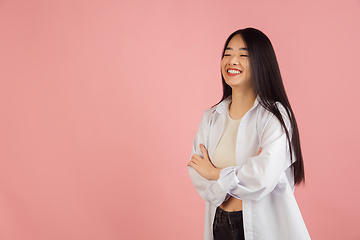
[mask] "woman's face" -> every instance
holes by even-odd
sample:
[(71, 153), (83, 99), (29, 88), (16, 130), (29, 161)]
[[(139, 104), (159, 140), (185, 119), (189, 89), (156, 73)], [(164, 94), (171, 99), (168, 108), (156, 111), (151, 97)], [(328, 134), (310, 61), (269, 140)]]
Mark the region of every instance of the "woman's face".
[(225, 50), (224, 56), (221, 61), (221, 66), (222, 74), (226, 83), (234, 90), (239, 89), (243, 91), (249, 89), (253, 88), (251, 79), (251, 75), (249, 54), (245, 44), (241, 36), (242, 35), (235, 35), (230, 41)]

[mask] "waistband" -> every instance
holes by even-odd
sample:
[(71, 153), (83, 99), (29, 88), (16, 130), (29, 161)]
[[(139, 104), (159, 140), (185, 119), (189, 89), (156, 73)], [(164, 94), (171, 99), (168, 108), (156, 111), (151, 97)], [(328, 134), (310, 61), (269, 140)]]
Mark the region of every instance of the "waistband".
[(243, 219), (242, 210), (238, 211), (234, 211), (230, 212), (224, 210), (219, 207), (217, 207), (215, 214), (215, 216), (218, 220), (228, 222), (230, 218), (232, 222), (238, 221), (242, 221)]

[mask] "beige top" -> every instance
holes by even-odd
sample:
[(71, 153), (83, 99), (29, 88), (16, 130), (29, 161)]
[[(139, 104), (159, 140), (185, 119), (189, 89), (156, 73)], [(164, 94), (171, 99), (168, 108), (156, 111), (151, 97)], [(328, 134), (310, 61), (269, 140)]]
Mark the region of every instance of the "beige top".
[(224, 131), (218, 144), (214, 152), (212, 160), (215, 167), (220, 168), (224, 168), (232, 166), (236, 166), (236, 155), (235, 157), (236, 143), (238, 130), (241, 119), (236, 120), (232, 119), (229, 115), (229, 110), (227, 113), (227, 117), (225, 122)]

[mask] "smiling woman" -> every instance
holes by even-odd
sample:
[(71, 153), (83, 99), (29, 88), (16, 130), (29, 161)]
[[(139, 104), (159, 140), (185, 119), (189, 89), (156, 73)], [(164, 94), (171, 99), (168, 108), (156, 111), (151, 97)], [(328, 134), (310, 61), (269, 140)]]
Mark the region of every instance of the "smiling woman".
[(261, 31), (251, 28), (239, 30), (231, 34), (225, 44), (221, 65), (223, 89), (223, 96), (220, 102), (210, 109), (206, 110), (204, 114), (194, 141), (191, 160), (188, 164), (188, 169), (193, 183), (197, 191), (206, 202), (204, 240), (212, 239), (219, 240), (241, 239), (266, 240), (270, 239), (283, 240), (305, 240), (310, 238), (293, 194), (295, 185), (304, 181), (304, 169), (296, 120), (285, 91), (274, 51), (270, 41)]
[(248, 50), (241, 36), (242, 35), (235, 35), (230, 41), (227, 46), (225, 50), (224, 55), (222, 59), (221, 64), (222, 75), (225, 76), (226, 84), (233, 88), (237, 88), (239, 91), (253, 93), (253, 90), (251, 78), (251, 73), (249, 63), (249, 59)]

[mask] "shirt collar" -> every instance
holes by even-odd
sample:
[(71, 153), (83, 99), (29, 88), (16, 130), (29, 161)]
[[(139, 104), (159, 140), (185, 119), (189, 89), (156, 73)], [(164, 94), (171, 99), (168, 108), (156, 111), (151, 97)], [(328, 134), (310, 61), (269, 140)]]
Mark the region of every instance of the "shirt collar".
[[(220, 114), (226, 114), (229, 108), (229, 106), (232, 101), (232, 97), (231, 95), (222, 101), (216, 106), (215, 107), (215, 111), (216, 111)], [(249, 111), (250, 111), (255, 108), (259, 104), (259, 100), (260, 100), (259, 96), (257, 96), (252, 107)]]

